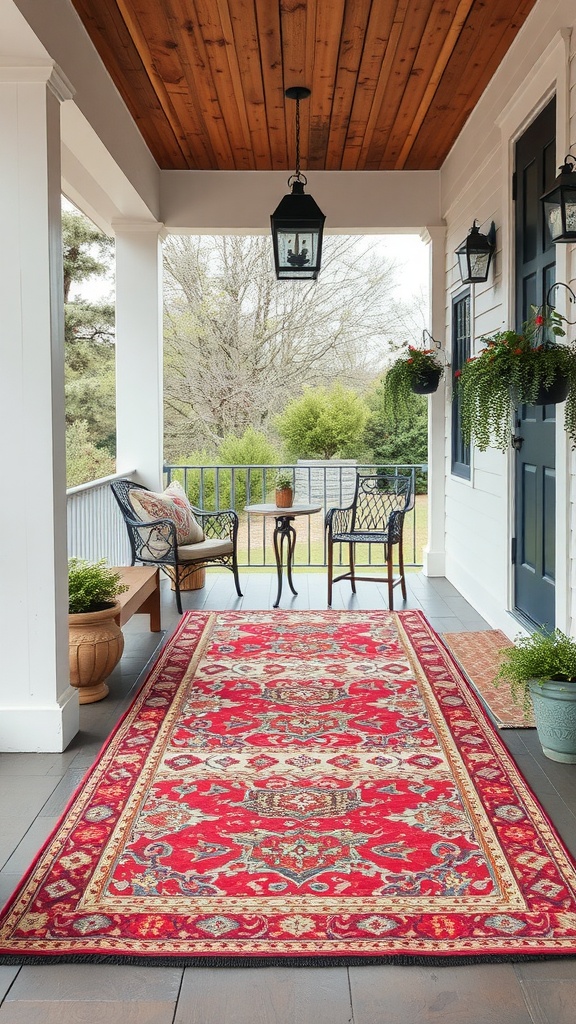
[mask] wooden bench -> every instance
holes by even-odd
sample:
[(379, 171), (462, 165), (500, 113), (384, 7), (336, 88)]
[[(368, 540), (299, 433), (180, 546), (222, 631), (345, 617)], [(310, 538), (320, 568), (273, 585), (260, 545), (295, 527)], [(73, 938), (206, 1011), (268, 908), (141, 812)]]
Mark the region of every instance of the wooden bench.
[(150, 617), (150, 631), (156, 632), (161, 630), (160, 603), (160, 590), (159, 569), (146, 566), (117, 566), (112, 568), (121, 576), (122, 583), (128, 586), (128, 590), (118, 595), (118, 599), (121, 605), (121, 613), (115, 618), (121, 628), (135, 613), (147, 613)]

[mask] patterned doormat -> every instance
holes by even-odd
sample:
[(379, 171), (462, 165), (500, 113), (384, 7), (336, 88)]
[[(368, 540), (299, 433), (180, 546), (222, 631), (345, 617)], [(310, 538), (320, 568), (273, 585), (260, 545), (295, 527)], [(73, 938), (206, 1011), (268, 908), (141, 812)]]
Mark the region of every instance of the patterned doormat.
[(444, 633), (442, 636), (466, 677), (475, 689), (498, 728), (526, 728), (535, 726), (532, 710), (525, 714), (523, 707), (513, 700), (509, 685), (503, 682), (495, 686), (493, 681), (499, 669), (501, 660), (500, 653), (503, 648), (512, 646), (512, 642), (500, 630), (488, 630), (477, 632)]
[(128, 712), (123, 718), (0, 918), (1, 963), (99, 962), (231, 966), (397, 963), (456, 964), (576, 953), (576, 867), (447, 650), (420, 612), (271, 612), (186, 613)]

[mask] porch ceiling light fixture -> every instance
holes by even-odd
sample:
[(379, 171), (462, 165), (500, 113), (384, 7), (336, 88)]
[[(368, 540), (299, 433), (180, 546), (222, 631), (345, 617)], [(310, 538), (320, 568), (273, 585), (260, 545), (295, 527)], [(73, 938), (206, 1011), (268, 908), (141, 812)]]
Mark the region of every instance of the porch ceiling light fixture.
[(466, 239), (455, 251), (458, 258), (458, 262), (461, 279), (463, 284), (484, 282), (487, 280), (490, 266), (495, 247), (496, 231), (494, 222), (491, 223), (490, 229), (487, 235), (481, 233), (475, 220)]
[(311, 196), (304, 194), (304, 187), (307, 183), (307, 179), (300, 169), (300, 100), (310, 96), (310, 89), (303, 87), (291, 87), (285, 91), (285, 96), (296, 101), (296, 171), (287, 181), (292, 190), (290, 194), (285, 195), (271, 217), (271, 225), (276, 273), (277, 279), (316, 279), (320, 270), (323, 231), (325, 216)]
[(576, 173), (574, 173), (576, 162), (576, 158), (569, 153), (565, 158), (564, 164), (559, 168), (560, 172), (552, 189), (541, 197), (544, 208), (544, 216), (549, 229), (552, 240), (556, 243), (563, 242), (572, 242), (576, 240)]

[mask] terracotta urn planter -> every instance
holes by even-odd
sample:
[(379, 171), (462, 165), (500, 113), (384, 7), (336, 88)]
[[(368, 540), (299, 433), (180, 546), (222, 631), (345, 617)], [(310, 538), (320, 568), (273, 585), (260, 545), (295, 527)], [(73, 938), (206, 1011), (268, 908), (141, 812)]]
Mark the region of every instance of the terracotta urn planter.
[(120, 604), (116, 601), (109, 606), (97, 611), (69, 614), (69, 648), (70, 684), (79, 689), (79, 703), (84, 704), (98, 701), (106, 697), (109, 691), (105, 681), (112, 672), (121, 658), (124, 646), (124, 637), (122, 631), (115, 620), (120, 611)]
[(290, 488), (276, 488), (275, 493), (275, 498), (276, 506), (280, 508), (290, 508), (293, 504), (293, 490)]

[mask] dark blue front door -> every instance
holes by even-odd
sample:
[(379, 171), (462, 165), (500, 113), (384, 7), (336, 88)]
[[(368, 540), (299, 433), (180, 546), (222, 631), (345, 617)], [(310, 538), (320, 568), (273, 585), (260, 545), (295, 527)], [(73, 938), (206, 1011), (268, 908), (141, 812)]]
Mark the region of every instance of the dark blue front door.
[[(514, 564), (515, 609), (534, 624), (553, 627), (555, 622), (555, 406), (523, 406), (518, 408), (514, 431), (517, 438), (515, 457), (515, 544)], [(540, 306), (545, 302), (548, 290), (555, 280), (555, 249), (544, 221), (540, 196), (552, 186), (556, 175), (555, 140), (556, 103), (553, 99), (517, 142), (515, 149), (515, 197), (516, 306), (518, 331), (530, 315), (532, 306)]]

